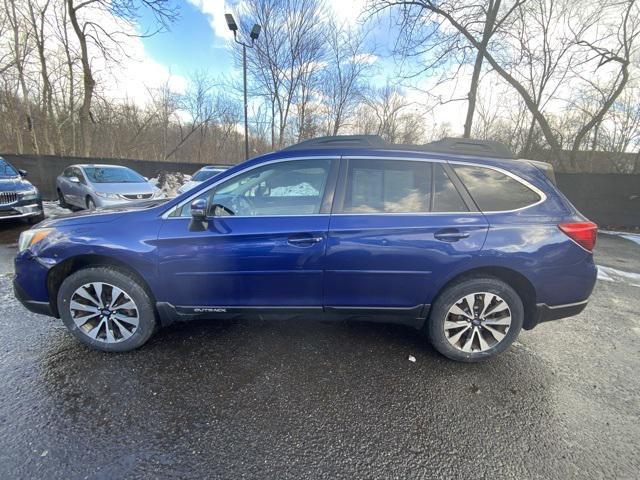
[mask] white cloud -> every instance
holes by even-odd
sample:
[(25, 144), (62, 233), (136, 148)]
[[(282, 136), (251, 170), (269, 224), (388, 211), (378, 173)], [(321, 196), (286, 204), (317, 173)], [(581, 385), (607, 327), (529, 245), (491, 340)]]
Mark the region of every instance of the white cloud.
[(150, 100), (149, 91), (167, 85), (174, 93), (184, 93), (187, 86), (187, 79), (181, 76), (172, 74), (168, 67), (152, 58), (145, 49), (142, 39), (137, 36), (138, 32), (136, 24), (123, 21), (105, 9), (88, 10), (93, 18), (107, 32), (123, 32), (113, 36), (117, 46), (111, 45), (118, 62), (106, 61), (93, 45), (89, 45), (90, 53), (93, 59), (92, 64), (100, 93), (106, 97), (115, 101), (120, 101), (127, 99), (143, 106)]
[[(234, 37), (232, 33), (228, 28), (224, 16), (225, 13), (232, 13), (232, 10), (243, 11), (243, 4), (242, 0), (186, 0), (199, 10), (206, 16), (210, 26), (216, 38), (226, 40), (230, 40)], [(341, 23), (352, 24), (358, 21), (361, 13), (364, 9), (367, 0), (328, 0), (327, 4), (333, 10), (335, 18)]]
[(327, 2), (334, 12), (338, 21), (352, 24), (356, 22), (359, 18), (366, 5), (366, 0), (329, 0)]
[(228, 29), (224, 15), (226, 13), (231, 13), (232, 5), (225, 0), (186, 0), (200, 10), (207, 18), (210, 25), (216, 37), (228, 40), (233, 38), (232, 32)]

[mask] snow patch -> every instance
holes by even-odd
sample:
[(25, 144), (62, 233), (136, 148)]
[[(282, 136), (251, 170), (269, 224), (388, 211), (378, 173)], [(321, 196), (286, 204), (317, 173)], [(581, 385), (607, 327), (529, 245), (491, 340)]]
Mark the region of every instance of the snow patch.
[(632, 286), (639, 287), (640, 285), (640, 273), (630, 272), (625, 271), (616, 269), (616, 268), (598, 265), (598, 274), (597, 278), (600, 280), (612, 282), (619, 282), (628, 284)]
[(294, 186), (278, 187), (271, 189), (270, 194), (271, 197), (279, 197), (283, 196), (292, 197), (304, 196), (308, 197), (319, 196), (319, 191), (314, 188), (313, 186), (305, 182)]
[(600, 233), (601, 233), (614, 236), (618, 236), (624, 238), (633, 242), (639, 245), (640, 245), (640, 234), (630, 233), (629, 232), (613, 231), (601, 230)]
[(50, 201), (44, 201), (43, 204), (44, 213), (46, 218), (54, 218), (71, 213), (73, 212), (68, 209), (59, 206), (58, 202)]
[(177, 196), (177, 190), (186, 183), (191, 180), (191, 176), (189, 175), (178, 172), (161, 171), (158, 176), (149, 180), (149, 182), (161, 190), (168, 199)]

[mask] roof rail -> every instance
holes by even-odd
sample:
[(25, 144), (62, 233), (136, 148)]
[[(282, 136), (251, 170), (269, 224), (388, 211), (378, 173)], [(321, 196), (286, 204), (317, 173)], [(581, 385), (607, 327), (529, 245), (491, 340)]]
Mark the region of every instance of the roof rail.
[(392, 144), (384, 141), (379, 135), (340, 135), (336, 136), (327, 136), (306, 140), (282, 149), (287, 151), (294, 150), (328, 148), (371, 148), (419, 151), (482, 156), (513, 159), (514, 155), (506, 145), (496, 141), (465, 138), (447, 138), (422, 145)]
[(390, 145), (377, 135), (338, 135), (336, 136), (327, 136), (319, 137), (303, 141), (285, 148), (282, 150), (296, 150), (303, 149), (326, 148), (342, 148), (346, 147), (357, 148), (378, 148)]
[(446, 153), (454, 153), (472, 155), (477, 155), (513, 159), (514, 156), (510, 149), (503, 143), (491, 140), (483, 140), (467, 138), (453, 138), (449, 137), (420, 146), (420, 150), (441, 152)]

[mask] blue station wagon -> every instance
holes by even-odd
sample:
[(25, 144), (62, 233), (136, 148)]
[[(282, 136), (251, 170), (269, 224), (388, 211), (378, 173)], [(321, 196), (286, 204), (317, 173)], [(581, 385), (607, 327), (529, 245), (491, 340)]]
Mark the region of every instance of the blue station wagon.
[(507, 148), (495, 142), (450, 139), (421, 146), (391, 145), (374, 136), (322, 137), (241, 163), (174, 199), (151, 201), (45, 221), (22, 234), (15, 263), (14, 295), (31, 311), (60, 318), (80, 342), (104, 351), (126, 351), (142, 346), (158, 328), (180, 320), (258, 315), (282, 315), (301, 319), (359, 319), (406, 324), (424, 331), (434, 348), (451, 359), (470, 362), (487, 359), (507, 349), (522, 329), (531, 329), (541, 322), (575, 315), (584, 310), (597, 278), (593, 257), (597, 226), (583, 217), (554, 185), (553, 172), (546, 163), (513, 159)]

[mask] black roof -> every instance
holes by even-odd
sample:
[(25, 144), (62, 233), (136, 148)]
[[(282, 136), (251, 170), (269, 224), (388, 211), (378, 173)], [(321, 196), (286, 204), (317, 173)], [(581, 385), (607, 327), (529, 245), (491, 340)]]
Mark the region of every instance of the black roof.
[(513, 159), (514, 155), (508, 147), (502, 143), (495, 141), (464, 138), (447, 138), (421, 145), (392, 144), (385, 141), (378, 135), (341, 135), (337, 136), (326, 136), (303, 141), (282, 150), (292, 150), (334, 148), (367, 148), (393, 150), (411, 150), (415, 151), (470, 155), (509, 159)]

